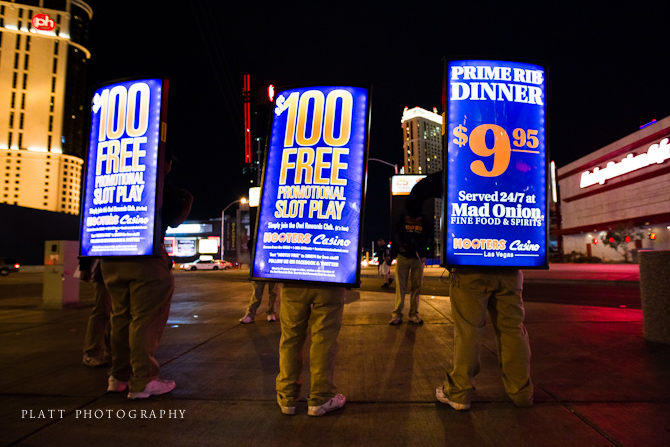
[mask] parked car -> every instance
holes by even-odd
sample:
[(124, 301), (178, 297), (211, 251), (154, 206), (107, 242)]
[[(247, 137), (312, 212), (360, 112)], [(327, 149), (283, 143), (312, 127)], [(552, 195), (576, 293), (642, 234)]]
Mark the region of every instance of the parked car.
[(13, 258), (4, 257), (0, 257), (0, 275), (5, 276), (12, 272), (19, 272), (20, 264)]
[(189, 263), (181, 264), (180, 268), (184, 270), (217, 270), (230, 268), (230, 266), (226, 267), (215, 260), (205, 260), (200, 259)]
[(230, 262), (223, 260), (214, 260), (220, 267), (221, 268), (225, 270), (231, 269), (233, 266), (234, 265)]

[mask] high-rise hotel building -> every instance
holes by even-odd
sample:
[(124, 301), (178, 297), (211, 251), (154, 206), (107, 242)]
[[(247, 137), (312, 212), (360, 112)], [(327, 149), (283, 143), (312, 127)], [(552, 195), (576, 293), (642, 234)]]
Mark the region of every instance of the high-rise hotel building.
[(442, 170), (442, 116), (437, 113), (435, 108), (433, 112), (417, 107), (411, 109), (405, 108), (401, 121), (404, 139), (404, 148), (405, 174), (428, 175)]
[(87, 47), (89, 26), (93, 13), (87, 4), (79, 0), (40, 0), (0, 1), (0, 202), (19, 206), (72, 214), (79, 214), (83, 162), (86, 141), (85, 124), (87, 117), (85, 78), (90, 53)]
[[(427, 175), (441, 171), (443, 167), (442, 130), (443, 119), (434, 107), (433, 112), (416, 107), (412, 109), (404, 108), (401, 122), (403, 131), (404, 169), (404, 174)], [(441, 199), (435, 199), (434, 216), (435, 254), (441, 254), (440, 233)]]

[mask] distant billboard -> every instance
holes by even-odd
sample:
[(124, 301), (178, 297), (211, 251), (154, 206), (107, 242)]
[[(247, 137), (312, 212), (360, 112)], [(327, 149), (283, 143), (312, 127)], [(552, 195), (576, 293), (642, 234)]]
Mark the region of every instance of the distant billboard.
[(394, 175), (391, 179), (391, 193), (393, 196), (400, 195), (409, 195), (414, 185), (427, 176), (425, 175)]
[(299, 88), (279, 92), (276, 99), (270, 143), (266, 160), (256, 232), (256, 242), (251, 274), (252, 279), (271, 279), (285, 281), (305, 281), (345, 285), (360, 285), (360, 241), (362, 228), (361, 221), (363, 201), (370, 100), (368, 88), (330, 86)]
[(160, 79), (144, 79), (112, 83), (96, 90), (93, 97), (90, 140), (88, 152), (81, 224), (80, 251), (82, 256), (141, 256), (157, 254), (161, 243), (161, 221), (157, 213), (161, 206), (162, 194), (164, 132), (162, 132), (167, 100), (167, 81)]
[(547, 150), (545, 144), (545, 71), (542, 66), (532, 64), (491, 60), (451, 60), (445, 64), (445, 109), (448, 117), (445, 139), (446, 191), (443, 262), (447, 266), (547, 268), (548, 219), (546, 214), (547, 192)]

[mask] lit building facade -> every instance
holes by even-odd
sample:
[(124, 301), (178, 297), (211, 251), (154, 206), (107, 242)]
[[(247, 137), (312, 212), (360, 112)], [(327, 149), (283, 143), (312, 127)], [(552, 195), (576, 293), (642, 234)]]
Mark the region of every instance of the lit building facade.
[(597, 257), (604, 261), (636, 261), (638, 250), (670, 250), (670, 154), (670, 116), (658, 121), (561, 168), (556, 171), (560, 194), (560, 228), (552, 231), (552, 235), (562, 237), (564, 255)]
[(416, 107), (412, 109), (405, 108), (401, 121), (404, 139), (404, 158), (406, 174), (425, 175), (431, 174), (442, 170), (442, 116), (435, 112), (431, 112), (421, 108)]
[(51, 211), (78, 214), (83, 160), (85, 151), (87, 119), (85, 76), (90, 53), (87, 47), (89, 25), (93, 12), (87, 4), (78, 0), (25, 0), (21, 1), (0, 1), (0, 164), (2, 175), (0, 202)]
[[(435, 108), (433, 112), (417, 107), (410, 109), (406, 107), (403, 112), (401, 123), (403, 134), (404, 168), (404, 173), (414, 175), (427, 175), (441, 171), (443, 167), (442, 118)], [(436, 258), (441, 252), (440, 229), (441, 199), (436, 199), (434, 206), (434, 251)]]

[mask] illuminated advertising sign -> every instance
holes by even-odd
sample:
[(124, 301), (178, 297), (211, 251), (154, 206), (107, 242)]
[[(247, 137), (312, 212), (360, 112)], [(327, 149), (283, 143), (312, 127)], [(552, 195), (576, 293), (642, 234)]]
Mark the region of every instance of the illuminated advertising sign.
[(607, 180), (650, 166), (663, 163), (670, 159), (670, 139), (665, 138), (659, 142), (650, 145), (647, 151), (637, 155), (633, 154), (628, 154), (618, 162), (610, 160), (604, 168), (597, 167), (592, 171), (586, 171), (582, 173), (580, 183), (580, 188), (584, 188), (598, 184), (603, 185)]
[(359, 248), (366, 159), (369, 106), (369, 93), (367, 89), (355, 87), (311, 87), (283, 91), (278, 93), (275, 105), (271, 136), (265, 168), (256, 232), (256, 243), (251, 275), (253, 279), (273, 279), (285, 281), (306, 281), (357, 286), (360, 282), (360, 252)]
[(531, 64), (502, 61), (478, 60), (456, 60), (445, 63), (445, 93), (448, 127), (445, 136), (447, 148), (445, 152), (446, 188), (443, 264), (447, 266), (471, 266), (537, 268), (547, 268), (547, 231), (548, 225), (546, 213), (547, 155), (545, 144), (545, 71), (543, 67)]
[(35, 14), (32, 19), (32, 23), (33, 27), (39, 30), (44, 31), (51, 31), (55, 29), (55, 23), (53, 19), (47, 14)]
[(249, 188), (249, 193), (248, 191), (249, 199), (249, 207), (258, 207), (260, 203), (260, 187), (251, 187), (253, 188)]
[(395, 196), (396, 195), (409, 195), (413, 187), (421, 180), (427, 176), (425, 175), (394, 175), (391, 180), (391, 194)]
[(164, 135), (161, 117), (166, 113), (167, 82), (160, 79), (143, 79), (111, 84), (98, 89), (93, 96), (90, 140), (88, 153), (81, 225), (81, 256), (140, 256), (157, 254), (160, 247), (161, 225), (157, 212), (162, 202), (163, 151)]

